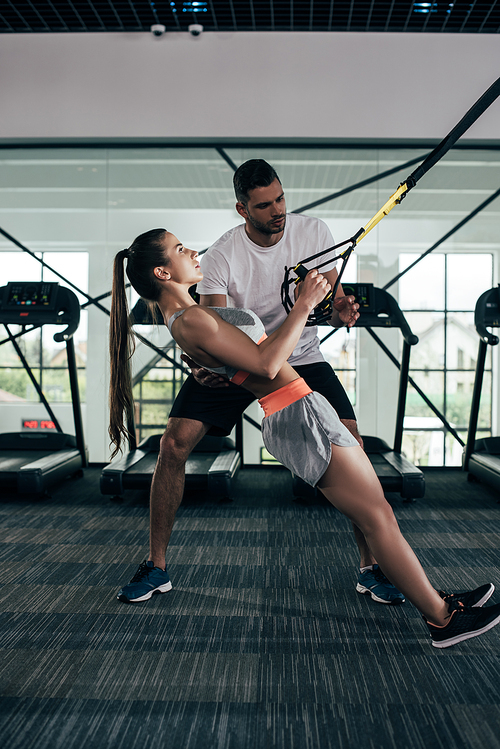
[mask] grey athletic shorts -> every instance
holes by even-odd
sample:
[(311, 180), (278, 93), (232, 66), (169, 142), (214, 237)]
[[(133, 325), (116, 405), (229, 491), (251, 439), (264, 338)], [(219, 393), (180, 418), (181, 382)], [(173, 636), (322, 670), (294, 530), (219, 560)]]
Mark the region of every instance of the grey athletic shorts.
[(340, 420), (336, 412), (327, 400), (318, 392), (311, 392), (281, 409), (265, 417), (262, 422), (262, 437), (267, 450), (293, 473), (314, 487), (326, 471), (331, 459), (331, 443), (343, 447), (359, 446), (358, 442)]

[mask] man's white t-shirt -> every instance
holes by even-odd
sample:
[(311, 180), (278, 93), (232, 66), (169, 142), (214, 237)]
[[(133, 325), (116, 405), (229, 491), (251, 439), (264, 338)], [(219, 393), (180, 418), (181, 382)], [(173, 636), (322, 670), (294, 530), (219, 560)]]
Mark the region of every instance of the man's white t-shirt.
[[(293, 267), (302, 260), (335, 244), (330, 231), (324, 222), (316, 218), (294, 214), (287, 214), (283, 237), (278, 243), (268, 248), (257, 245), (247, 236), (244, 224), (234, 227), (217, 240), (201, 258), (201, 268), (204, 276), (197, 286), (198, 293), (204, 295), (221, 294), (227, 296), (227, 305), (250, 309), (256, 313), (263, 322), (268, 336), (286, 319), (286, 313), (281, 302), (281, 287), (284, 277), (285, 267)], [(319, 348), (319, 340), (316, 327), (306, 327), (289, 361), (293, 365), (308, 364), (324, 360)], [(322, 273), (335, 267), (336, 261), (321, 268)], [(293, 288), (290, 293), (293, 299)]]

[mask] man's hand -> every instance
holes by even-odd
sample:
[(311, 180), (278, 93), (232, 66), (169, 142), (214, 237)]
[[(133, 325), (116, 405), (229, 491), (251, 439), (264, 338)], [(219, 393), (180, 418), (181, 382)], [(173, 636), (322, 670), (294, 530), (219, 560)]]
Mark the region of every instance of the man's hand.
[[(346, 296), (342, 297), (336, 297), (333, 303), (334, 310), (336, 311), (339, 319), (342, 324), (350, 328), (355, 324), (360, 315), (359, 311), (359, 304), (355, 303), (355, 296)], [(336, 326), (335, 316), (334, 314), (332, 321), (332, 325)]]
[(213, 388), (228, 387), (228, 379), (222, 376), (205, 369), (196, 363), (185, 354), (181, 354), (181, 360), (184, 361), (191, 370), (194, 378), (199, 384), (204, 386)]

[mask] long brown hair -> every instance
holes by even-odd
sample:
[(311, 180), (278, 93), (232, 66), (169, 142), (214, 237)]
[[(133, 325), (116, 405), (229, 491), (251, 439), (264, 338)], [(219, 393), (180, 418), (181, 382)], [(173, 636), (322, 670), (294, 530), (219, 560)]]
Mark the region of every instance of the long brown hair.
[[(130, 360), (135, 348), (135, 342), (130, 322), (129, 311), (125, 286), (125, 272), (135, 290), (146, 302), (155, 307), (160, 295), (161, 288), (153, 273), (153, 268), (169, 263), (162, 243), (167, 230), (162, 228), (151, 230), (142, 234), (136, 238), (129, 248), (118, 252), (114, 260), (109, 336), (110, 370), (109, 405), (110, 412), (109, 435), (113, 448), (111, 459), (121, 450), (122, 440), (126, 439), (130, 445), (133, 438), (126, 424), (132, 423), (133, 401)], [(123, 263), (127, 259), (126, 272)]]

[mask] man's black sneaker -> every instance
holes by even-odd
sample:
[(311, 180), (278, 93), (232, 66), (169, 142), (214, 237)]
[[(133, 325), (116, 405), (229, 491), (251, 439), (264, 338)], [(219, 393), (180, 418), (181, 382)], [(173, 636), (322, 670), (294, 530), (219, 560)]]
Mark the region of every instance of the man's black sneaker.
[(500, 604), (485, 608), (471, 607), (464, 607), (460, 601), (453, 599), (448, 604), (450, 615), (447, 625), (441, 626), (435, 625), (427, 621), (424, 617), (432, 639), (432, 645), (437, 648), (445, 648), (484, 633), (491, 629), (500, 622)]
[(489, 599), (495, 590), (495, 586), (491, 583), (485, 584), (471, 591), (452, 593), (447, 593), (441, 590), (439, 594), (445, 601), (450, 602), (453, 600), (457, 600), (461, 602), (464, 607), (482, 607)]
[(171, 590), (172, 586), (167, 571), (154, 566), (153, 561), (144, 561), (140, 565), (137, 571), (129, 583), (120, 590), (117, 597), (119, 600), (127, 603), (144, 601), (150, 599), (155, 592), (163, 593)]

